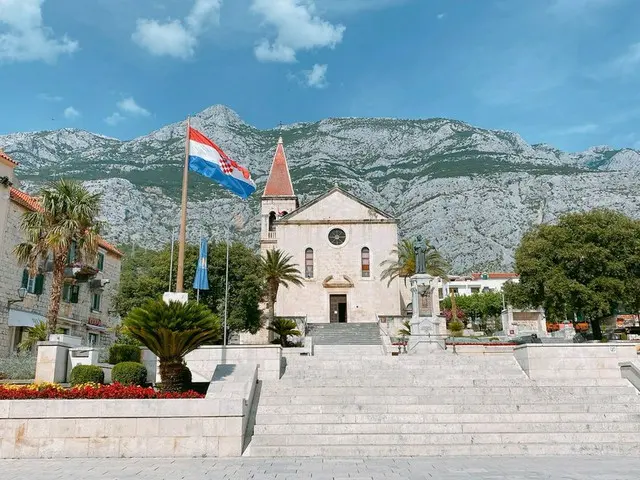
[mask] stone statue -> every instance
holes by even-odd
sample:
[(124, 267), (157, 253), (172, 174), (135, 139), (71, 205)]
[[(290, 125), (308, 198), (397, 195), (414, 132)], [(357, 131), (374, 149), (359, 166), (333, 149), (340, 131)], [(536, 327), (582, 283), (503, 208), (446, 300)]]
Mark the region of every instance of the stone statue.
[(421, 235), (418, 235), (415, 242), (414, 246), (415, 260), (415, 274), (426, 274), (426, 253), (427, 249), (425, 244)]

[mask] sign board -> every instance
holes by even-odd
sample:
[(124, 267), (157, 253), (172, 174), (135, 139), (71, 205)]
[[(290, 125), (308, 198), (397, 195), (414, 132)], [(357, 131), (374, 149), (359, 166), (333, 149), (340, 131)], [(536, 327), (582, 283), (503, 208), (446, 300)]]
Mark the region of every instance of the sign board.
[(178, 302), (183, 303), (183, 304), (188, 302), (188, 293), (169, 292), (165, 292), (163, 295), (163, 301), (168, 304), (170, 303), (168, 302)]

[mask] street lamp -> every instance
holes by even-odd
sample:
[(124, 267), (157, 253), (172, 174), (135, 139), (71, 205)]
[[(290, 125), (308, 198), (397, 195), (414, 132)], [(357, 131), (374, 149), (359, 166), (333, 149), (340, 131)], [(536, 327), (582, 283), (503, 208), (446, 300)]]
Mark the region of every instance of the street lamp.
[(7, 310), (9, 310), (11, 305), (14, 303), (24, 302), (23, 301), (27, 293), (27, 289), (24, 287), (22, 287), (18, 289), (18, 295), (19, 299), (8, 300), (7, 305)]

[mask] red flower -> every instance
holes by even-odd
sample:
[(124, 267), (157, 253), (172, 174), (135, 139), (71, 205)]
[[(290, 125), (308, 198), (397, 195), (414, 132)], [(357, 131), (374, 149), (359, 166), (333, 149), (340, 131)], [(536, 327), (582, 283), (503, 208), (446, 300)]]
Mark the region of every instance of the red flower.
[(41, 388), (36, 385), (17, 386), (13, 385), (0, 385), (0, 400), (43, 399), (166, 399), (189, 398), (205, 398), (202, 394), (192, 391), (178, 393), (157, 391), (150, 387), (126, 386), (117, 383), (109, 385), (81, 385), (72, 387), (68, 389), (62, 389), (58, 386), (52, 385), (47, 385)]

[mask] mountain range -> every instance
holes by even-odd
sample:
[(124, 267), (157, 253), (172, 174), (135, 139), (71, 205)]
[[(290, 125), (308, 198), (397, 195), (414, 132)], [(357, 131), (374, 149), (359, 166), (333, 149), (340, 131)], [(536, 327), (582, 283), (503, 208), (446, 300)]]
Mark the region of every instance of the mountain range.
[[(546, 144), (529, 145), (516, 133), (478, 128), (460, 121), (439, 118), (420, 120), (369, 118), (334, 118), (312, 123), (299, 123), (268, 130), (253, 128), (226, 106), (215, 105), (192, 117), (191, 124), (214, 140), (232, 157), (249, 168), (259, 190), (247, 202), (236, 198), (201, 176), (190, 174), (188, 236), (193, 242), (201, 233), (219, 239), (229, 236), (256, 247), (259, 233), (259, 199), (271, 166), (278, 136), (283, 137), (294, 187), (303, 204), (336, 184), (398, 218), (402, 236), (424, 235), (451, 261), (453, 273), (513, 268), (513, 252), (524, 232), (537, 223), (553, 221), (561, 213), (605, 206), (637, 217), (640, 210), (640, 151), (599, 146), (577, 153), (564, 152)], [(90, 190), (103, 193), (103, 214), (108, 224), (104, 237), (118, 244), (133, 244), (156, 248), (168, 243), (179, 220), (179, 201), (184, 153), (185, 124), (183, 120), (128, 142), (76, 129), (19, 133), (0, 136), (0, 147), (21, 164), (16, 172), (24, 189), (34, 194), (42, 184), (54, 177), (63, 176), (81, 179)]]

